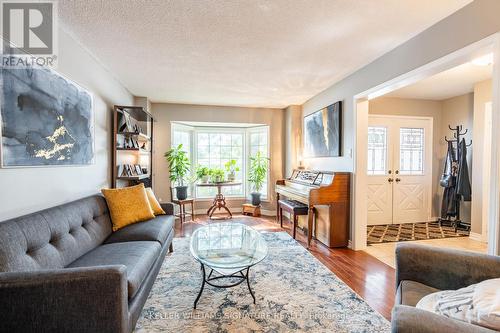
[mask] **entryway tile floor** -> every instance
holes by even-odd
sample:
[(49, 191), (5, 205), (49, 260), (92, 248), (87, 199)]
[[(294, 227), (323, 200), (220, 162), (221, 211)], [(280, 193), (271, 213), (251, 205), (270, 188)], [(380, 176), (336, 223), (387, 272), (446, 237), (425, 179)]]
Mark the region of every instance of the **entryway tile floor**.
[[(422, 244), (432, 246), (444, 248), (451, 248), (453, 249), (470, 251), (480, 253), (487, 253), (487, 243), (474, 240), (467, 237), (459, 237), (455, 238), (451, 238), (411, 241), (410, 243)], [(385, 243), (369, 245), (365, 251), (367, 253), (395, 269), (395, 249), (398, 242), (391, 242), (389, 243)]]

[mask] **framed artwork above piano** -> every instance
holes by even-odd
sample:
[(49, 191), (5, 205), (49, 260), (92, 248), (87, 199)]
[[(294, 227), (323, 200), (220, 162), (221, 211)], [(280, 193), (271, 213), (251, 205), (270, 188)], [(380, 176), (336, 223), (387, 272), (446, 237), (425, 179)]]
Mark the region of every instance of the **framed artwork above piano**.
[(342, 155), (342, 102), (339, 101), (304, 117), (304, 157), (338, 157)]

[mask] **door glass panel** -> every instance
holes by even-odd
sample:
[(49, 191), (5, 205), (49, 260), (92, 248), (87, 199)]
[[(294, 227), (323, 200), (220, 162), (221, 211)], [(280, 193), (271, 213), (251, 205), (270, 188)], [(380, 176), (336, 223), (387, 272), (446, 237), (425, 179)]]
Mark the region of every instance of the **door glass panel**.
[(399, 173), (405, 175), (423, 175), (424, 173), (424, 135), (424, 128), (400, 128), (400, 166)]
[(368, 166), (367, 171), (368, 175), (385, 175), (387, 172), (387, 127), (368, 127)]

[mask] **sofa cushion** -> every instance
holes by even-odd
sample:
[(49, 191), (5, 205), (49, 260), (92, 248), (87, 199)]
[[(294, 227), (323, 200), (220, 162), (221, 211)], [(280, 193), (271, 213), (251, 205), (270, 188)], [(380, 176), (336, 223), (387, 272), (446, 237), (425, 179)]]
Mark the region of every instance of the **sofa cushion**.
[(97, 195), (58, 206), (32, 214), (9, 220), (0, 223), (0, 272), (27, 271), (62, 268), (99, 245), (111, 234), (111, 223), (106, 202), (102, 196)]
[(111, 234), (109, 238), (105, 242), (106, 244), (133, 241), (159, 241), (163, 246), (171, 231), (173, 233), (174, 219), (172, 215), (160, 215), (153, 219), (143, 222), (136, 223), (125, 227)]
[(396, 303), (401, 305), (414, 306), (425, 296), (440, 290), (421, 283), (409, 280), (403, 280), (400, 284), (397, 291), (396, 298)]
[(129, 299), (134, 297), (160, 253), (161, 247), (158, 242), (151, 241), (145, 242), (133, 242), (106, 244), (98, 247), (83, 256), (67, 266), (68, 268), (113, 265), (124, 265), (126, 269), (128, 288), (128, 295)]
[(152, 189), (153, 188), (148, 187), (147, 189), (146, 187), (146, 193), (151, 207), (154, 213), (154, 215), (165, 215), (166, 213), (161, 206), (161, 205), (157, 199)]
[(142, 183), (138, 185), (121, 188), (107, 189), (100, 189), (106, 199), (110, 211), (111, 219), (113, 226), (113, 231), (116, 231), (128, 225), (139, 222), (148, 220), (155, 217), (154, 213), (150, 206), (149, 201), (144, 185)]
[(500, 329), (500, 278), (490, 279), (456, 290), (445, 290), (436, 292), (425, 296), (417, 303), (416, 307), (420, 309), (428, 311), (451, 318), (499, 331)]

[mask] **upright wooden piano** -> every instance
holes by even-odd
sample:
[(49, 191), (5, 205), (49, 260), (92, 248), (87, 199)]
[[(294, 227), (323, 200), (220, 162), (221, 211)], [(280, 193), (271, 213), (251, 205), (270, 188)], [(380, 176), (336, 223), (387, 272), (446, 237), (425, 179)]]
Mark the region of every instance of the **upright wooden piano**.
[(296, 200), (309, 206), (307, 222), (308, 247), (313, 236), (322, 243), (329, 247), (344, 247), (348, 245), (350, 216), (350, 182), (351, 174), (346, 172), (330, 172), (295, 169), (289, 179), (278, 180), (275, 187), (277, 200), (285, 197), (292, 200)]

